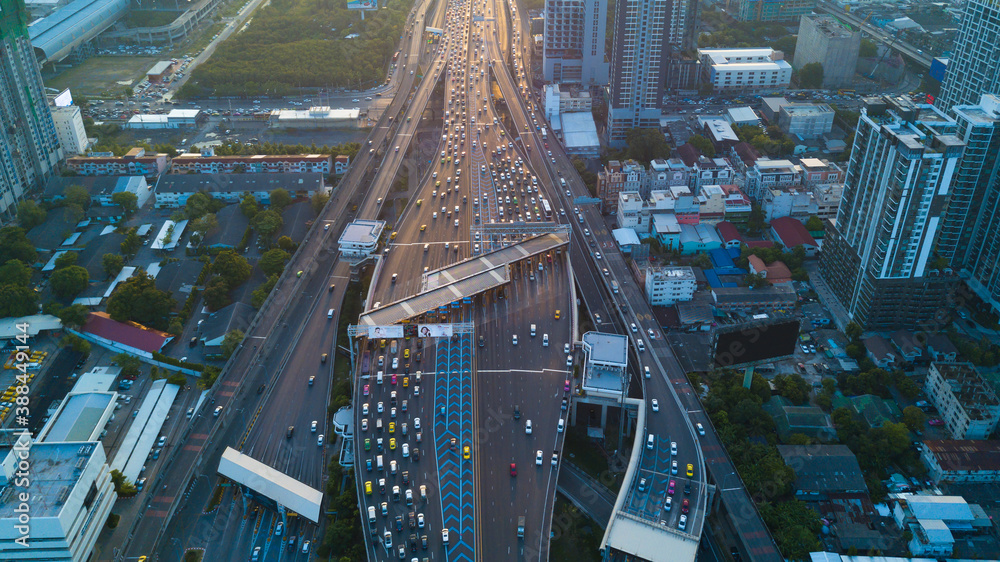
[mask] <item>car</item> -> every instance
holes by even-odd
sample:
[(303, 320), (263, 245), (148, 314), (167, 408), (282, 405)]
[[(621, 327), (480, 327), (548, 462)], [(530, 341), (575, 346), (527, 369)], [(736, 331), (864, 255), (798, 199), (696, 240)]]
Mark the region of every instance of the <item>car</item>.
[(704, 426), (700, 423), (696, 423), (696, 428), (699, 434), (699, 435), (703, 436), (705, 435), (705, 431)]
[(388, 427), (389, 434), (390, 433), (394, 433), (395, 431), (395, 422), (390, 421)]
[(363, 388), (363, 395), (365, 396), (369, 396), (370, 392), (370, 386), (367, 384), (365, 384)]
[(392, 548), (392, 536), (391, 532), (387, 530), (383, 535), (383, 542), (386, 549)]
[(551, 458), (551, 462), (552, 466), (557, 466), (558, 464), (558, 454), (554, 451)]
[(677, 475), (678, 473), (678, 464), (676, 460), (672, 460), (674, 461), (671, 461), (670, 471), (671, 475)]
[(675, 487), (676, 485), (675, 480), (671, 479), (669, 482), (668, 487), (668, 494), (672, 496), (675, 492)]
[(558, 420), (557, 427), (557, 432), (559, 432), (560, 433), (564, 431), (565, 427), (565, 421), (562, 417)]
[(317, 446), (322, 446), (324, 441), (324, 436), (323, 434), (319, 434), (317, 438)]
[(529, 419), (526, 420), (525, 429), (525, 433), (529, 435), (532, 434), (532, 421)]
[(367, 403), (363, 403), (362, 406), (362, 414), (364, 415), (368, 415), (369, 413), (369, 404)]
[(653, 412), (657, 412), (659, 411), (659, 407), (658, 400), (654, 398), (651, 402)]
[(390, 411), (390, 417), (393, 419), (397, 418), (396, 417), (396, 408), (391, 408)]
[(646, 330), (650, 339), (655, 339), (655, 333), (653, 329), (650, 328)]
[(366, 481), (365, 484), (365, 494), (367, 495), (371, 495), (372, 493), (372, 482), (370, 481)]
[(384, 403), (380, 401), (377, 405), (377, 412), (380, 413), (384, 413)]
[[(567, 355), (566, 362), (566, 366), (567, 366), (571, 367), (573, 364), (573, 360), (572, 355)], [(568, 391), (568, 387), (566, 390)]]
[(467, 445), (463, 447), (463, 458), (467, 460), (471, 458), (471, 451), (470, 446)]
[(689, 499), (685, 498), (684, 497), (682, 504), (682, 513), (685, 514), (689, 513), (689, 508), (690, 504)]
[(678, 524), (678, 529), (683, 530), (686, 528), (687, 519), (687, 515), (682, 514), (680, 517)]
[(396, 441), (394, 437), (389, 439), (389, 446), (390, 450), (395, 450), (396, 448)]
[(684, 492), (685, 495), (689, 495), (690, 494), (692, 489), (690, 483), (688, 483), (685, 485)]
[(512, 337), (512, 345), (515, 345), (515, 347), (518, 343), (518, 336), (515, 334), (513, 334)]
[(536, 464), (537, 466), (541, 466), (543, 461), (543, 454), (541, 450), (537, 450), (536, 455)]
[(630, 326), (632, 333), (637, 333), (638, 331), (637, 325), (635, 323), (631, 323)]
[(510, 463), (510, 476), (512, 477), (516, 477), (517, 475), (516, 463), (511, 462), (513, 463)]
[(364, 447), (365, 451), (370, 451), (371, 447), (371, 442), (370, 438), (366, 438), (364, 442)]
[(671, 452), (671, 456), (676, 456), (678, 453), (677, 442), (673, 441), (672, 440), (670, 448)]
[(944, 423), (941, 419), (937, 418), (934, 418), (930, 420), (929, 419), (928, 424), (932, 426), (940, 426), (944, 425)]
[(442, 535), (442, 543), (446, 545), (449, 543), (449, 529), (447, 528), (443, 528), (441, 533)]

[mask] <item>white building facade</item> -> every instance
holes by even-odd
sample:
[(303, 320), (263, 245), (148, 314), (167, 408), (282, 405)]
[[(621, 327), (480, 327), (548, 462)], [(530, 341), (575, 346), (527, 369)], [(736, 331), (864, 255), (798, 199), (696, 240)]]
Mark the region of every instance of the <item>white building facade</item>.
[(697, 288), (697, 283), (692, 267), (664, 267), (662, 268), (650, 268), (646, 269), (645, 288), (647, 301), (652, 306), (671, 306), (677, 303), (691, 300)]
[(89, 144), (82, 118), (82, 112), (78, 106), (71, 105), (63, 107), (53, 107), (51, 111), (57, 134), (65, 156), (73, 156), (85, 153)]

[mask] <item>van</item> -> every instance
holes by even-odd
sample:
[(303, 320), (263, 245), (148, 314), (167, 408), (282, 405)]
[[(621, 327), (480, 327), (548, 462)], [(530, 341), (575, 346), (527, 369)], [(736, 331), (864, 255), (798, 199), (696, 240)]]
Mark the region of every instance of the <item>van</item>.
[(328, 310), (328, 319), (332, 319), (334, 315), (334, 309), (332, 308)]
[(560, 178), (560, 183), (562, 187), (566, 187), (566, 182), (565, 178)]
[(531, 324), (530, 327), (530, 334), (533, 338), (536, 334), (536, 326), (535, 324)]
[(383, 470), (384, 468), (383, 460), (383, 456), (379, 454), (376, 458), (376, 466), (379, 471)]
[(376, 381), (379, 385), (383, 384), (383, 380), (384, 376), (383, 371), (378, 371), (376, 377)]
[(368, 512), (368, 520), (370, 524), (374, 526), (376, 522), (376, 511), (374, 506), (368, 506), (367, 510)]
[(644, 343), (642, 339), (637, 339), (637, 347), (639, 351), (640, 352), (644, 352), (645, 348)]
[(421, 500), (426, 501), (427, 499), (427, 494), (426, 485), (421, 485), (419, 489), (420, 493)]
[(647, 441), (646, 448), (650, 450), (654, 449), (655, 440), (655, 436), (652, 434), (650, 434), (647, 439)]

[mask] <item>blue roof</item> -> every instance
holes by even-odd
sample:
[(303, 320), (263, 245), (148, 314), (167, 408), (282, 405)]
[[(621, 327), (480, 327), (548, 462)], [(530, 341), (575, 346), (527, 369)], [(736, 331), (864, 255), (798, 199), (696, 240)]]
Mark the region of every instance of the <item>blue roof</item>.
[(736, 266), (728, 251), (720, 248), (711, 250), (708, 252), (713, 264), (716, 268), (723, 267), (731, 267)]
[(106, 30), (125, 14), (129, 5), (129, 0), (76, 0), (56, 10), (48, 16), (32, 23), (28, 28), (30, 40), (33, 46), (43, 52), (47, 60), (62, 60), (76, 47)]

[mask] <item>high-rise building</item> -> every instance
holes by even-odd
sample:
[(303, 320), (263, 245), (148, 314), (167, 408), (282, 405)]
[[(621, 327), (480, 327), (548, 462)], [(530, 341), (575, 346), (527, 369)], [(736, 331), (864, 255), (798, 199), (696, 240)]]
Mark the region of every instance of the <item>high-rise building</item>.
[(793, 65), (797, 70), (810, 63), (820, 63), (823, 68), (823, 88), (838, 88), (850, 85), (855, 75), (861, 40), (861, 32), (853, 30), (830, 16), (818, 15), (803, 15), (800, 20), (799, 31), (794, 54)]
[(737, 16), (738, 21), (760, 21), (764, 22), (781, 21), (793, 21), (804, 15), (811, 13), (817, 0), (740, 0), (738, 5)]
[(960, 164), (965, 145), (956, 135), (956, 122), (929, 104), (914, 105), (907, 98), (868, 98), (862, 111), (845, 177), (845, 183), (836, 221), (824, 242), (820, 265), (823, 276), (854, 322), (867, 329), (882, 329), (920, 326), (948, 308), (947, 301), (958, 279), (938, 264), (936, 249), (954, 182), (953, 170)]
[(87, 149), (89, 142), (87, 137), (80, 107), (75, 105), (59, 106), (51, 108), (52, 115), (61, 147), (65, 156), (72, 156), (83, 154)]
[(697, 13), (697, 0), (618, 0), (615, 7), (613, 48), (611, 58), (611, 92), (608, 119), (608, 144), (614, 147), (625, 146), (627, 130), (634, 128), (659, 128), (665, 83), (675, 84), (690, 81), (684, 77), (692, 74), (692, 66), (683, 59), (683, 52), (692, 48), (694, 40), (693, 32)]
[(606, 0), (547, 0), (545, 4), (545, 23), (543, 45), (543, 75), (546, 82), (555, 83), (576, 83), (586, 87), (607, 85), (609, 78), (609, 64), (605, 60), (605, 46), (607, 6)]
[(39, 69), (26, 27), (27, 14), (23, 0), (0, 0), (0, 216), (11, 216), (19, 200), (32, 188), (39, 187), (53, 174), (62, 155), (57, 133), (47, 101)]
[(982, 94), (991, 93), (1000, 93), (1000, 66), (998, 62), (1000, 39), (1000, 3), (996, 0), (966, 0), (960, 28), (955, 40), (953, 52), (949, 59), (944, 81), (939, 95), (936, 100), (937, 106), (946, 111), (957, 105), (973, 105), (978, 103)]
[(955, 268), (961, 270), (969, 288), (996, 311), (1000, 311), (1000, 238), (997, 234), (1000, 230), (1000, 95), (983, 95), (978, 105), (960, 105), (951, 109), (957, 124), (958, 135), (967, 145), (961, 164), (955, 170), (948, 210), (943, 226), (938, 251), (944, 257), (950, 260)]

